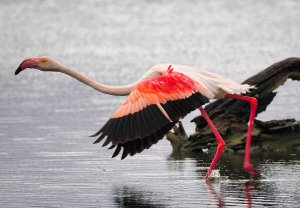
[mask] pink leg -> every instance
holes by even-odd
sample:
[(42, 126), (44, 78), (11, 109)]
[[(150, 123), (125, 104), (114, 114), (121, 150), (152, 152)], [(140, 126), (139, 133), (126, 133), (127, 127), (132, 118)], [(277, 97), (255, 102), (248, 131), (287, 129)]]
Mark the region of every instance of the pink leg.
[(225, 142), (224, 141), (220, 135), (216, 128), (207, 114), (205, 110), (201, 107), (199, 109), (203, 117), (204, 117), (215, 136), (218, 143), (218, 145), (216, 153), (212, 161), (208, 171), (207, 172), (205, 177), (206, 181), (214, 168), (225, 146)]
[(254, 120), (256, 113), (257, 106), (257, 102), (256, 98), (247, 96), (243, 96), (234, 94), (227, 94), (226, 97), (238, 99), (246, 101), (250, 103), (250, 114), (248, 126), (248, 130), (246, 140), (245, 152), (244, 157), (244, 162), (243, 166), (246, 172), (247, 172), (252, 176), (259, 175), (256, 169), (252, 167), (250, 160), (250, 156), (251, 142), (252, 131)]

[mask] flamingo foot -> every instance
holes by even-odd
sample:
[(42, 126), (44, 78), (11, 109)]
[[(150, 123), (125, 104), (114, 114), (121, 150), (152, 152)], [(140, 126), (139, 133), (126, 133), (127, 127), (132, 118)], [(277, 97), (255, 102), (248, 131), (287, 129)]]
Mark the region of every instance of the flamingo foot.
[(209, 180), (208, 179), (214, 169), (215, 165), (216, 165), (218, 160), (222, 153), (225, 147), (225, 143), (222, 139), (222, 141), (220, 141), (219, 145), (218, 143), (217, 151), (213, 159), (213, 161), (212, 161), (208, 171), (207, 172), (205, 176), (205, 180)]
[(254, 168), (253, 167), (250, 163), (245, 163), (243, 166), (244, 170), (251, 176), (259, 176), (260, 175), (258, 171)]

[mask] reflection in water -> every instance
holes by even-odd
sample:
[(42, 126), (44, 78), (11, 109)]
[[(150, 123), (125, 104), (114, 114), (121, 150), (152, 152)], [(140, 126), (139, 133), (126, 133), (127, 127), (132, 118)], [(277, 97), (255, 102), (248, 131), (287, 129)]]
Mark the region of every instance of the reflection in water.
[[(258, 188), (258, 186), (259, 182), (255, 180), (248, 180), (244, 185), (244, 202), (247, 208), (251, 208), (252, 206), (252, 204), (251, 191), (257, 188)], [(208, 189), (213, 199), (216, 203), (216, 207), (221, 208), (225, 207), (226, 204), (220, 193), (217, 193), (215, 187), (216, 183), (209, 181), (206, 182)], [(218, 180), (217, 182), (219, 182)]]
[(215, 184), (209, 181), (207, 181), (208, 189), (212, 197), (216, 202), (217, 207), (220, 208), (224, 207), (225, 204), (222, 198), (216, 191), (214, 185)]
[(118, 207), (125, 208), (129, 208), (134, 207), (139, 208), (137, 207), (157, 208), (162, 208), (167, 206), (163, 204), (159, 201), (159, 197), (158, 194), (155, 194), (151, 192), (145, 191), (141, 191), (136, 188), (126, 186), (122, 186), (122, 187), (115, 188), (113, 194), (114, 198), (113, 199), (114, 203), (118, 205)]
[(251, 181), (247, 181), (245, 184), (244, 193), (246, 203), (248, 208), (250, 208), (252, 204), (251, 193), (252, 190), (257, 188), (259, 183), (258, 182), (254, 180), (249, 180)]
[[(226, 202), (227, 195), (222, 192), (227, 190), (221, 188), (222, 184), (220, 180), (211, 181), (207, 180), (206, 182), (207, 188), (207, 192), (211, 195), (209, 205), (214, 204), (215, 207), (222, 208), (227, 206), (239, 204), (244, 207), (250, 208), (254, 205), (257, 205), (256, 198), (255, 196), (253, 201), (251, 192), (257, 190), (259, 187), (259, 181), (253, 180), (246, 181), (234, 186), (235, 190), (227, 191), (232, 193), (241, 194), (234, 202), (234, 196), (230, 194), (231, 201)], [(171, 206), (161, 194), (157, 194), (154, 190), (152, 191), (140, 190), (136, 187), (130, 186), (123, 186), (114, 188), (113, 193), (113, 203), (120, 207), (124, 208), (137, 207), (160, 208), (167, 207)], [(269, 201), (265, 201), (265, 205), (277, 205), (273, 202)], [(269, 192), (273, 190), (271, 187), (267, 188)], [(262, 203), (262, 199), (258, 197), (259, 200), (258, 203)], [(199, 202), (200, 207), (205, 206)], [(182, 205), (184, 207), (184, 201)]]
[[(119, 207), (126, 208), (134, 207), (138, 207), (159, 208), (168, 207), (168, 205), (164, 204), (162, 200), (157, 193), (146, 191), (142, 191), (135, 187), (122, 186), (114, 189), (113, 194), (114, 198), (113, 199), (113, 204), (115, 204)], [(208, 181), (206, 182), (208, 189), (208, 191), (212, 199), (215, 203), (216, 207), (221, 208), (226, 207), (225, 198), (220, 191), (218, 194), (216, 187), (220, 185), (220, 181)], [(258, 188), (259, 182), (255, 180), (250, 180), (243, 183), (244, 189), (243, 188), (244, 196), (244, 200), (241, 200), (240, 203), (245, 205), (244, 207), (250, 208), (252, 205), (251, 191)], [(243, 190), (235, 190), (238, 192)]]

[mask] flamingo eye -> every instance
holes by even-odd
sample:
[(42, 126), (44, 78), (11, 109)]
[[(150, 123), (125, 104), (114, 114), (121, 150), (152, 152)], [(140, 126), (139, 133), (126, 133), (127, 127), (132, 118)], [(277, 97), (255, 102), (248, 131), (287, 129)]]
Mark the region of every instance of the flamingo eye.
[(40, 60), (43, 64), (44, 63), (48, 61), (49, 60), (45, 57), (41, 57)]

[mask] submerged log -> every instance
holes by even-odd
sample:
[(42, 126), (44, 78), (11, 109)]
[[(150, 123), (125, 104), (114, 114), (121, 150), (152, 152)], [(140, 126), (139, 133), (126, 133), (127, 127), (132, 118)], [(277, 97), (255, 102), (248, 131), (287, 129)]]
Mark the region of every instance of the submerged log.
[[(243, 101), (229, 98), (223, 98), (215, 101), (206, 106), (205, 109), (226, 143), (226, 151), (244, 151), (248, 119), (250, 111), (250, 107), (248, 103)], [(263, 112), (272, 101), (276, 95), (275, 89), (276, 89), (285, 83), (287, 79), (300, 80), (300, 58), (289, 58), (276, 63), (264, 70), (244, 81), (243, 83), (257, 86), (246, 95), (256, 97), (258, 102), (257, 114)], [(300, 149), (300, 122), (293, 119), (262, 121), (256, 119), (254, 123), (252, 143), (252, 150), (267, 151), (271, 151), (291, 149)], [(183, 128), (181, 123), (174, 130), (174, 132), (169, 132), (166, 136), (172, 145), (174, 154), (186, 155), (196, 151), (211, 150), (215, 150), (217, 146), (215, 138), (205, 120), (201, 115), (192, 120), (196, 125), (196, 132), (188, 137)]]

